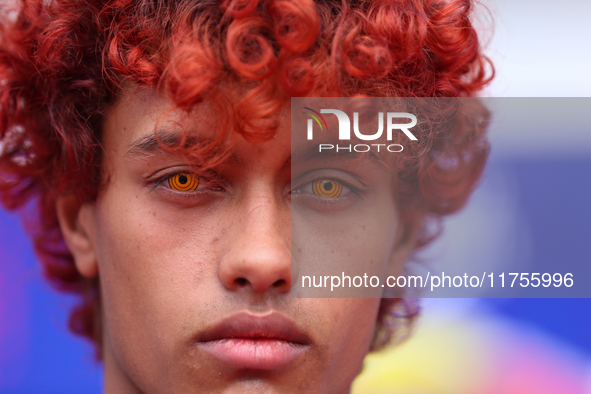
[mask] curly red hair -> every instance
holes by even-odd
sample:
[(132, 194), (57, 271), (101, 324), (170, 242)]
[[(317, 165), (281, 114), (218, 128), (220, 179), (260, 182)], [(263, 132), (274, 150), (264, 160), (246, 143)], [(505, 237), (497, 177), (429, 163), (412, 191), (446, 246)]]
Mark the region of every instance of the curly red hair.
[[(229, 115), (235, 130), (254, 143), (270, 140), (278, 126), (274, 114), (292, 96), (470, 97), (475, 95), (493, 77), (492, 67), (483, 52), (470, 18), (474, 6), (471, 0), (318, 0), (110, 0), (21, 0), (16, 10), (3, 10), (0, 38), (0, 196), (5, 208), (16, 209), (33, 200), (39, 214), (30, 230), (47, 278), (57, 289), (78, 294), (82, 300), (71, 314), (70, 329), (94, 341), (99, 352), (101, 339), (98, 279), (87, 279), (78, 272), (60, 231), (55, 209), (57, 196), (74, 193), (83, 201), (94, 201), (100, 189), (101, 149), (101, 128), (104, 115), (127, 83), (150, 86), (163, 92), (176, 107), (188, 111), (205, 98), (223, 100), (212, 92), (221, 84), (240, 86), (242, 95)], [(436, 218), (461, 209), (480, 176), (489, 149), (483, 134), (486, 122), (475, 127), (461, 127), (445, 134), (431, 135), (399, 176), (401, 197), (416, 212)], [(383, 299), (374, 349), (388, 342), (394, 329), (388, 322), (394, 307), (402, 305), (397, 299)], [(426, 244), (431, 237), (424, 233), (418, 246)]]

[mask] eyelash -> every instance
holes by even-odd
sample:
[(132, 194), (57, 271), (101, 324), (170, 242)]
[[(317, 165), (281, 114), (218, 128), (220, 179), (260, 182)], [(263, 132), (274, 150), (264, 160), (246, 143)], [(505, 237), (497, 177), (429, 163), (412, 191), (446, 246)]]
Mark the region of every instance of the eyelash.
[[(358, 189), (353, 186), (349, 183), (337, 178), (329, 177), (321, 177), (306, 183), (302, 186), (292, 190), (290, 194), (294, 194), (295, 191), (297, 195), (306, 193), (308, 198), (312, 198), (318, 201), (328, 205), (332, 205), (337, 204), (342, 201), (350, 198), (354, 196), (363, 200)], [(325, 197), (318, 195), (313, 192), (302, 192), (301, 190), (305, 189), (309, 187), (313, 187), (314, 182), (323, 181), (323, 180), (336, 182), (340, 184), (345, 188), (346, 188), (350, 191), (346, 194), (335, 197)]]
[[(154, 180), (152, 186), (152, 190), (156, 190), (159, 186), (164, 185), (164, 189), (168, 192), (173, 193), (178, 197), (187, 198), (193, 197), (197, 194), (212, 192), (222, 191), (223, 189), (217, 181), (217, 176), (213, 175), (210, 177), (205, 177), (189, 171), (177, 171), (162, 176)], [(170, 179), (178, 175), (182, 175), (183, 174), (190, 174), (193, 176), (198, 178), (199, 184), (195, 190), (189, 191), (179, 191), (171, 188), (168, 183)], [(200, 188), (203, 184), (204, 188)]]

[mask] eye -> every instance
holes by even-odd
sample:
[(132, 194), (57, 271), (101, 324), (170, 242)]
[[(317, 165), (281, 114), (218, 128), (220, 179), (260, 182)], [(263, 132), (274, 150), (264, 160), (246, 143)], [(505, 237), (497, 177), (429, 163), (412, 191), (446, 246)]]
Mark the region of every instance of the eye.
[(312, 182), (312, 189), (314, 194), (318, 196), (325, 197), (338, 197), (341, 195), (343, 188), (343, 184), (335, 180), (329, 179), (320, 179)]
[(168, 184), (171, 189), (184, 192), (187, 191), (192, 191), (196, 190), (199, 184), (199, 176), (189, 173), (178, 173), (173, 175), (168, 178)]

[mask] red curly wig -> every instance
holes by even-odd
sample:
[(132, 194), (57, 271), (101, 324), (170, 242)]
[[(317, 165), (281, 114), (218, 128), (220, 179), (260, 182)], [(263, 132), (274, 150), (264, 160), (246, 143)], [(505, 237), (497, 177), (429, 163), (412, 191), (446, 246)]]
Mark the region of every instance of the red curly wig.
[[(114, 104), (126, 83), (150, 86), (166, 95), (176, 107), (188, 112), (205, 98), (219, 97), (212, 93), (221, 84), (240, 87), (241, 96), (229, 115), (234, 129), (254, 144), (271, 139), (278, 125), (274, 114), (292, 96), (471, 97), (492, 79), (493, 67), (483, 53), (470, 18), (475, 4), (470, 0), (202, 0), (21, 0), (17, 7), (1, 11), (0, 40), (0, 198), (6, 209), (17, 209), (32, 201), (38, 214), (29, 229), (47, 278), (59, 290), (79, 294), (80, 302), (71, 314), (70, 329), (94, 341), (100, 354), (101, 333), (98, 279), (88, 279), (80, 275), (62, 237), (55, 209), (57, 196), (74, 193), (82, 201), (94, 201), (101, 187), (101, 127), (107, 109)], [(399, 175), (403, 199), (424, 215), (436, 218), (461, 209), (481, 174), (488, 152), (483, 123), (477, 127), (460, 127), (451, 132), (431, 136)], [(389, 341), (394, 330), (389, 322), (401, 300), (382, 299), (373, 349), (378, 348)], [(431, 237), (423, 236), (418, 246), (426, 244)]]

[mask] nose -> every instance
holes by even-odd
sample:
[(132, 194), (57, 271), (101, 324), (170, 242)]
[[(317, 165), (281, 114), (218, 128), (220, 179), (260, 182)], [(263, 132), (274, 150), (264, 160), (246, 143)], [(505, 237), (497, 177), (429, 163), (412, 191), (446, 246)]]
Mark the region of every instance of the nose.
[(219, 278), (225, 287), (233, 291), (249, 291), (260, 294), (270, 292), (277, 294), (286, 293), (291, 287), (290, 219), (290, 209), (269, 195), (250, 198), (243, 204), (232, 222), (227, 250), (222, 256), (219, 265)]

